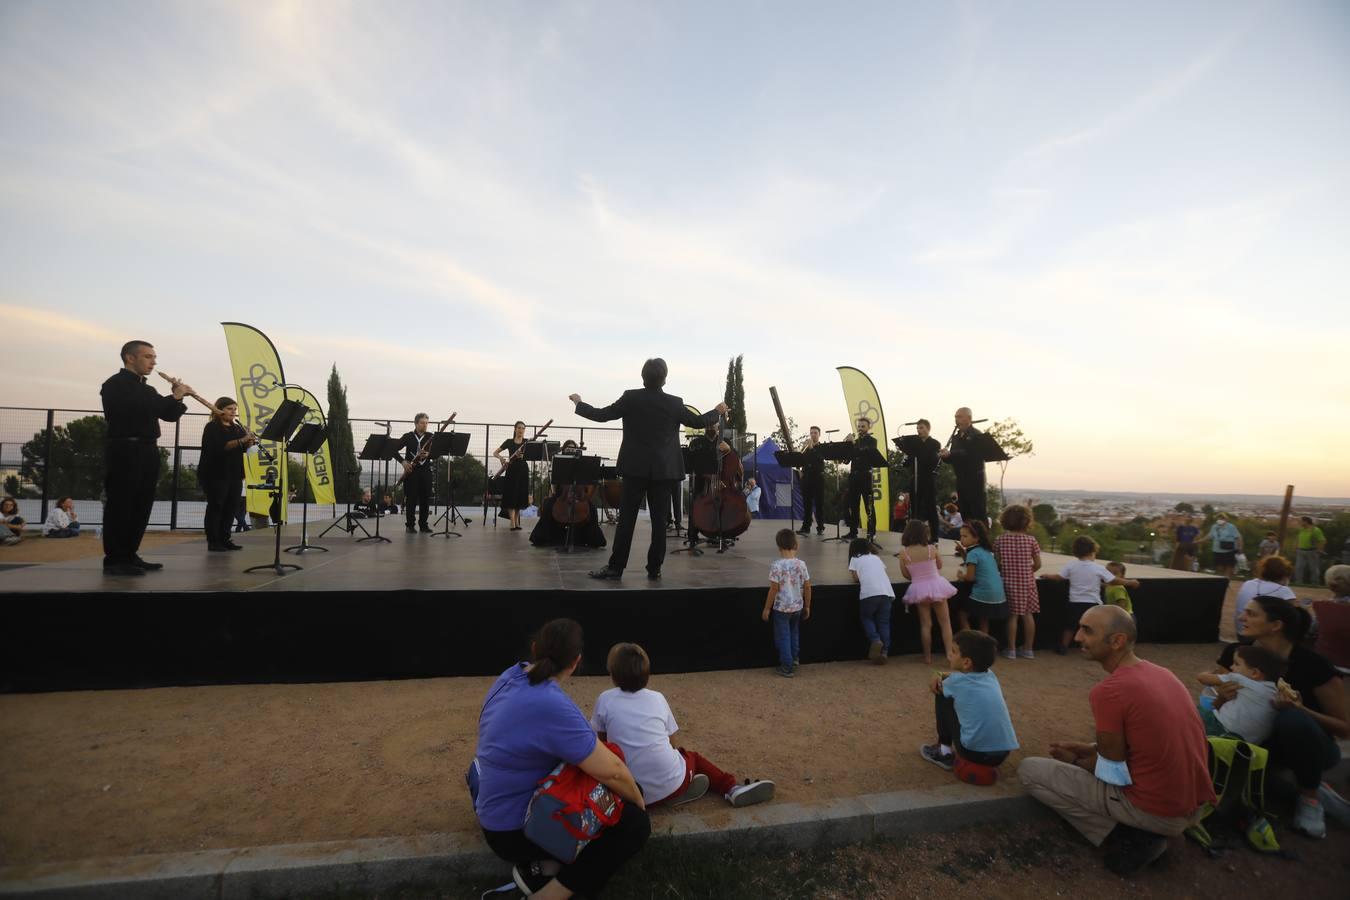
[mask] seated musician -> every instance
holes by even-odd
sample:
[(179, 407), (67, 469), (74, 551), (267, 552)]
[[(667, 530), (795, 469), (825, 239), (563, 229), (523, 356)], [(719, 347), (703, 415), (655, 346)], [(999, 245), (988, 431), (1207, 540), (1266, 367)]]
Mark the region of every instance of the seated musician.
[[(694, 499), (716, 488), (719, 476), (723, 485), (741, 492), (744, 470), (740, 459), (725, 439), (719, 437), (718, 426), (715, 422), (707, 428), (703, 435), (694, 438), (689, 442), (691, 451), (705, 450), (715, 443), (720, 475), (695, 475), (689, 508), (688, 539), (691, 545), (699, 539), (700, 531), (694, 527)], [(711, 543), (716, 539), (715, 535), (704, 533), (704, 539)], [(727, 537), (723, 539), (726, 545), (735, 544), (735, 537)]]
[[(538, 520), (528, 539), (536, 547), (561, 546), (568, 542), (568, 530), (572, 527), (571, 546), (596, 548), (605, 547), (608, 542), (599, 526), (596, 509), (597, 495), (588, 499), (589, 509), (585, 522), (571, 527), (554, 517), (554, 506), (560, 501), (563, 505), (558, 514), (565, 520), (569, 511), (566, 494), (569, 486), (554, 486), (550, 495), (538, 507)], [(574, 440), (566, 440), (555, 456), (580, 457), (582, 449)], [(560, 489), (564, 496), (561, 502), (558, 496)]]

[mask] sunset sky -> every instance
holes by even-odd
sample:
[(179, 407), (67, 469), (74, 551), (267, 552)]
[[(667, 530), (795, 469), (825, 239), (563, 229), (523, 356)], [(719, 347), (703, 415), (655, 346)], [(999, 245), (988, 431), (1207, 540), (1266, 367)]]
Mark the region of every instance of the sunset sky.
[(597, 405), (636, 385), (644, 358), (661, 354), (672, 367), (668, 389), (705, 408), (719, 401), (728, 357), (744, 353), (749, 427), (765, 435), (776, 427), (769, 385), (801, 426), (848, 427), (836, 365), (858, 366), (878, 384), (891, 436), (902, 422), (926, 415), (944, 439), (956, 406), (1020, 422), (1038, 451), (1010, 468), (1008, 485), (1071, 489), (1276, 493), (1292, 482), (1301, 495), (1350, 497), (1350, 5), (1343, 2), (1090, 3), (490, 2), (0, 3), (0, 306), (6, 361), (0, 405), (98, 408), (98, 384), (118, 367), (117, 348), (129, 337), (155, 342), (162, 367), (213, 397), (231, 385), (221, 320), (247, 321), (274, 338), (290, 379), (319, 393), (336, 361), (356, 416), (460, 415), (461, 420), (579, 423), (566, 398), (573, 390)]

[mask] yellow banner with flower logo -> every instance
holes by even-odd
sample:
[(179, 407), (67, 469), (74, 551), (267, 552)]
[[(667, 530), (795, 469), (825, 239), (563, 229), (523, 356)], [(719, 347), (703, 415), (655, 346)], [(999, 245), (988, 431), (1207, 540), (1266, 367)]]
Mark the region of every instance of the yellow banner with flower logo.
[[(878, 450), (883, 457), (888, 458), (887, 433), (879, 395), (871, 379), (858, 369), (851, 367), (836, 367), (841, 379), (851, 430), (856, 430), (857, 419), (864, 416), (871, 422), (871, 434), (876, 438)], [(872, 491), (877, 521), (874, 526), (877, 533), (889, 530), (891, 514), (889, 482), (889, 465), (872, 468)], [(862, 505), (860, 501), (859, 510), (854, 511), (854, 515), (862, 515)]]

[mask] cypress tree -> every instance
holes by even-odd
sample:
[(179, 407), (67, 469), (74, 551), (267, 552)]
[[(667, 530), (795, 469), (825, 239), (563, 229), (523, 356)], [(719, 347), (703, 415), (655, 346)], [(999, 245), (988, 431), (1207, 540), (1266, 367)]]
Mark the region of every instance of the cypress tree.
[(329, 439), (334, 482), (335, 496), (339, 503), (352, 502), (360, 499), (360, 491), (352, 474), (360, 471), (354, 447), (354, 441), (349, 415), (346, 390), (341, 381), (334, 362), (327, 387)]
[(743, 436), (747, 430), (747, 420), (745, 406), (745, 395), (743, 379), (743, 355), (738, 355), (734, 361), (734, 384), (733, 399), (729, 401), (732, 411), (732, 426)]

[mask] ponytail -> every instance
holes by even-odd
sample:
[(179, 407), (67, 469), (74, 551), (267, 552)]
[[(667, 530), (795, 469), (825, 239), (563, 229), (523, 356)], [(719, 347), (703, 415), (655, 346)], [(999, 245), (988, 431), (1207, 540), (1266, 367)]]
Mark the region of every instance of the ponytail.
[(533, 642), (533, 664), (528, 673), (528, 680), (531, 685), (537, 685), (566, 671), (581, 654), (583, 647), (583, 632), (581, 626), (573, 620), (563, 618), (550, 621), (540, 629)]
[(1283, 636), (1293, 644), (1300, 644), (1312, 628), (1312, 617), (1306, 609), (1284, 598), (1271, 595), (1257, 595), (1251, 602), (1258, 603), (1268, 620), (1281, 623)]

